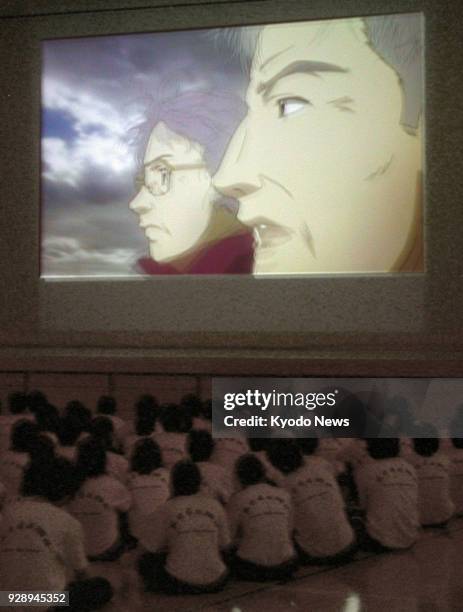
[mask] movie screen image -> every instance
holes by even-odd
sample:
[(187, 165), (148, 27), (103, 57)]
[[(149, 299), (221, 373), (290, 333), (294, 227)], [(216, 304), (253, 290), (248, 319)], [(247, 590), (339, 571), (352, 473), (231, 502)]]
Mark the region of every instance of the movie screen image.
[(423, 77), (424, 24), (421, 13), (239, 27), (50, 40), (42, 41), (41, 225), (41, 277), (48, 279), (113, 278), (142, 279), (173, 275), (302, 276), (344, 274), (423, 273), (424, 92)]

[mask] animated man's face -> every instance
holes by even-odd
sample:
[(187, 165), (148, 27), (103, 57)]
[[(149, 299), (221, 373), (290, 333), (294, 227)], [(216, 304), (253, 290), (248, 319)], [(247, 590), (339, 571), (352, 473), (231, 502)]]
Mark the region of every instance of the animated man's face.
[(168, 261), (186, 255), (196, 248), (209, 223), (211, 212), (211, 177), (205, 166), (200, 148), (172, 132), (162, 123), (156, 126), (151, 134), (145, 155), (143, 171), (139, 178), (139, 192), (128, 206), (140, 216), (140, 227), (144, 230), (149, 243), (150, 256), (158, 262)]
[(421, 158), (419, 139), (406, 133), (399, 123), (402, 105), (401, 90), (397, 74), (369, 47), (361, 19), (327, 22), (267, 26), (262, 31), (251, 71), (251, 80), (247, 94), (248, 114), (234, 135), (215, 179), (215, 187), (224, 194), (237, 198), (240, 203), (238, 219), (254, 228), (256, 242), (255, 273), (385, 272), (395, 268), (410, 248), (417, 226), (416, 184)]

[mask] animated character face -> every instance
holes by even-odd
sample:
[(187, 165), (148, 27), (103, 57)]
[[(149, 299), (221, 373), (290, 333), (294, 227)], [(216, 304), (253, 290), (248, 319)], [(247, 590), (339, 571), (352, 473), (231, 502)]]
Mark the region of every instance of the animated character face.
[(209, 223), (212, 208), (211, 187), (211, 178), (203, 159), (203, 153), (200, 146), (171, 131), (161, 122), (156, 125), (151, 134), (145, 154), (143, 172), (137, 179), (138, 195), (130, 202), (129, 207), (140, 216), (140, 227), (144, 230), (148, 240), (151, 257), (159, 262), (168, 261), (189, 253), (199, 242)]
[(256, 244), (255, 273), (385, 272), (397, 268), (410, 251), (416, 238), (420, 209), (416, 195), (418, 171), (421, 167), (421, 147), (419, 138), (406, 132), (401, 125), (402, 92), (397, 74), (369, 46), (362, 19), (329, 22), (274, 25), (263, 27), (253, 63), (247, 97), (248, 113), (233, 137), (214, 181), (217, 190), (240, 201), (238, 220), (254, 228)]

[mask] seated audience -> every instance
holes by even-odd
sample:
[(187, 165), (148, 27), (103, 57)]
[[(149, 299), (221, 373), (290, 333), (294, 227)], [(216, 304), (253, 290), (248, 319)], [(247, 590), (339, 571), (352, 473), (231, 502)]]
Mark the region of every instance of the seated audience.
[(80, 486), (74, 498), (68, 506), (69, 512), (80, 521), (84, 532), (86, 553), (90, 560), (116, 560), (123, 552), (125, 547), (119, 525), (119, 513), (127, 513), (131, 504), (131, 498), (129, 492), (123, 484), (107, 472), (107, 454), (103, 445), (97, 440), (92, 438), (79, 443), (76, 465)]
[(124, 439), (128, 432), (128, 426), (125, 420), (116, 415), (117, 409), (117, 403), (114, 397), (106, 395), (102, 395), (98, 400), (96, 410), (97, 414), (102, 415), (110, 419), (113, 426), (115, 443), (118, 448), (122, 447)]
[(214, 447), (214, 441), (211, 435), (208, 431), (204, 430), (192, 430), (189, 435), (188, 442), (188, 450), (191, 460), (196, 463), (200, 471), (201, 477), (201, 493), (208, 495), (218, 500), (223, 504), (226, 504), (232, 493), (232, 485), (230, 477), (227, 471), (222, 466), (212, 463), (210, 460)]
[(191, 419), (180, 406), (173, 404), (167, 404), (162, 407), (161, 420), (163, 431), (154, 433), (153, 438), (159, 445), (161, 450), (164, 466), (169, 469), (177, 462), (187, 458), (187, 451), (186, 447), (187, 441), (187, 433), (191, 428)]
[(414, 454), (410, 456), (409, 461), (414, 465), (418, 479), (418, 503), (420, 522), (422, 526), (444, 526), (455, 513), (455, 507), (450, 494), (450, 463), (448, 458), (440, 449), (440, 442), (435, 428), (431, 425), (423, 424), (418, 431), (420, 436), (413, 439), (413, 446)]
[(182, 461), (175, 465), (171, 474), (172, 497), (162, 508), (158, 521), (152, 524), (151, 530), (146, 532), (143, 541), (144, 548), (149, 551), (141, 556), (138, 563), (138, 568), (146, 590), (152, 591), (161, 590), (172, 593), (196, 593), (215, 592), (222, 589), (226, 581), (228, 572), (221, 553), (230, 546), (230, 537), (226, 515), (220, 503), (200, 493), (201, 479), (198, 467), (190, 461)]
[(140, 540), (148, 523), (156, 519), (155, 513), (170, 496), (169, 483), (169, 471), (163, 467), (161, 453), (158, 444), (149, 438), (139, 440), (133, 449), (130, 465), (131, 470), (127, 482), (127, 487), (132, 499), (132, 505), (128, 513), (130, 531), (131, 535)]
[(367, 440), (367, 449), (372, 461), (364, 463), (357, 471), (357, 482), (360, 504), (365, 512), (365, 537), (364, 546), (373, 550), (396, 549), (407, 549), (417, 541), (419, 530), (418, 499), (418, 483), (415, 469), (407, 462), (399, 457), (400, 445), (398, 438), (376, 438)]
[(128, 475), (129, 465), (127, 460), (115, 450), (113, 433), (114, 433), (112, 421), (108, 417), (100, 416), (92, 419), (91, 430), (91, 434), (93, 438), (97, 439), (107, 452), (107, 469), (108, 473), (118, 479), (121, 483), (125, 483)]
[(48, 462), (32, 462), (25, 473), (22, 488), (23, 497), (5, 508), (0, 544), (1, 588), (10, 591), (70, 591), (70, 610), (82, 612), (98, 609), (112, 598), (111, 584), (103, 578), (87, 578), (88, 563), (85, 554), (82, 528), (78, 521), (62, 508), (75, 492), (76, 481), (74, 469), (67, 460), (61, 458)]
[(293, 440), (273, 440), (268, 450), (269, 458), (273, 466), (285, 475), (281, 484), (291, 495), (294, 512), (294, 531), (295, 543), (302, 563), (331, 563), (347, 561), (352, 555), (355, 544), (354, 533), (348, 521), (342, 496), (337, 482), (331, 470), (315, 462), (305, 467), (300, 447)]
[(27, 420), (20, 420), (15, 423), (11, 433), (11, 442), (10, 449), (2, 454), (0, 465), (0, 478), (5, 486), (9, 498), (18, 496), (20, 492), (25, 467), (29, 464), (30, 458), (29, 454), (31, 451), (39, 433), (39, 428), (33, 421)]
[(241, 457), (236, 464), (236, 474), (242, 489), (231, 498), (228, 507), (232, 540), (236, 548), (232, 561), (234, 573), (239, 578), (256, 581), (288, 579), (295, 569), (297, 557), (292, 540), (292, 517), (291, 498), (288, 492), (267, 482), (265, 470), (261, 461), (255, 455), (249, 454)]

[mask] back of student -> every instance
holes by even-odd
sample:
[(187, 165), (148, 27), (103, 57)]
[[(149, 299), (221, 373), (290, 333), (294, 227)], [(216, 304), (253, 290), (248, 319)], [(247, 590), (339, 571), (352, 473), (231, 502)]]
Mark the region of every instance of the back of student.
[(414, 454), (411, 460), (416, 470), (418, 481), (418, 501), (420, 521), (423, 526), (441, 525), (447, 522), (453, 515), (456, 507), (450, 496), (450, 463), (448, 457), (443, 453), (439, 451), (439, 439), (435, 437), (423, 437), (413, 439)]
[(418, 538), (419, 521), (418, 512), (418, 488), (417, 477), (413, 466), (398, 456), (399, 450), (399, 440), (395, 438), (369, 439), (367, 446), (372, 460), (363, 464), (357, 471), (357, 481), (360, 503), (366, 513), (366, 530), (369, 537), (383, 547), (390, 549), (404, 549), (410, 547)]
[[(227, 569), (223, 561), (221, 551), (229, 546), (230, 540), (227, 521), (224, 510), (217, 501), (199, 493), (201, 478), (197, 467), (193, 462), (185, 461), (177, 464), (171, 473), (171, 484), (173, 496), (162, 508), (158, 521), (152, 524), (151, 529), (146, 531), (140, 543), (149, 553), (143, 555), (139, 561), (139, 569), (148, 590), (160, 589), (178, 593), (193, 592), (207, 592), (220, 590), (227, 576)], [(167, 551), (165, 555), (159, 554), (163, 550)]]
[(283, 483), (286, 490), (290, 493), (294, 511), (295, 541), (300, 551), (301, 559), (308, 561), (330, 561), (349, 554), (355, 540), (353, 531), (347, 519), (342, 496), (338, 485), (333, 473), (320, 463), (314, 462), (308, 466), (304, 466), (301, 452), (297, 444), (289, 441), (283, 441), (273, 444), (269, 451), (269, 457), (273, 465), (286, 475)]
[(263, 463), (254, 455), (248, 454), (239, 459), (236, 466), (237, 477), (242, 489), (232, 497), (227, 508), (230, 524), (232, 540), (236, 548), (234, 568), (239, 577), (255, 580), (270, 580), (288, 577), (295, 568), (296, 556), (292, 540), (292, 531), (293, 527), (291, 498), (287, 491), (267, 483)]

